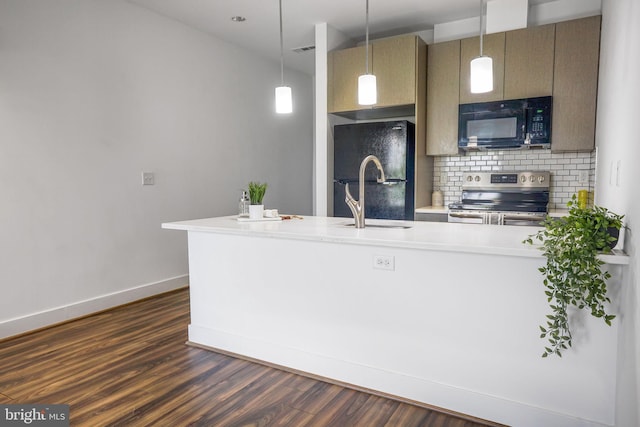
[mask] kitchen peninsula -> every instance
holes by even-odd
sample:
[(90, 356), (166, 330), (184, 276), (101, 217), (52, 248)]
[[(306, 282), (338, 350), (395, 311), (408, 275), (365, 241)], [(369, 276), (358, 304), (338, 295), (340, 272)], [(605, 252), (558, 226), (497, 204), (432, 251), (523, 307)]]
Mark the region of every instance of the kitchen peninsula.
[[(240, 223), (233, 216), (162, 224), (163, 228), (188, 231), (191, 308), (190, 343), (281, 366), (289, 369), (510, 425), (527, 426), (614, 426), (617, 332), (617, 318), (611, 328), (588, 315), (577, 316), (572, 349), (561, 358), (540, 358), (545, 342), (537, 336), (549, 310), (538, 270), (545, 262), (539, 249), (520, 243), (538, 228), (423, 222), (366, 221), (367, 228), (355, 229), (349, 219), (317, 217), (266, 222)], [(602, 257), (612, 275), (608, 286), (616, 313), (620, 271), (629, 259), (622, 253)]]

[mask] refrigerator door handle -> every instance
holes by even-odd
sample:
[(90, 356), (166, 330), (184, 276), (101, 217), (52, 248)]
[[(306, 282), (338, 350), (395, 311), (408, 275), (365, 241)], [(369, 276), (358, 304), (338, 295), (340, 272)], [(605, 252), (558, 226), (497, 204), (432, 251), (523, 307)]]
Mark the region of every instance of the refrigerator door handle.
[(383, 182), (380, 184), (392, 186), (391, 185), (403, 184), (407, 183), (407, 180), (387, 180)]

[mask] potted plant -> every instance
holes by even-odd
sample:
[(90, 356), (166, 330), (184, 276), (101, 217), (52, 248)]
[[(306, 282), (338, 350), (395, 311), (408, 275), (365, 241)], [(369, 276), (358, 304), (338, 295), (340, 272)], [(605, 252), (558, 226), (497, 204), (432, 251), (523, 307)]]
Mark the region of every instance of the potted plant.
[(248, 183), (250, 203), (249, 210), (249, 215), (250, 219), (261, 219), (263, 216), (264, 207), (263, 202), (263, 198), (265, 194), (267, 187), (267, 183), (252, 182)]
[(608, 302), (606, 281), (612, 276), (601, 268), (604, 263), (597, 255), (610, 252), (617, 242), (623, 216), (613, 213), (602, 207), (598, 206), (583, 208), (579, 207), (575, 196), (568, 202), (569, 212), (567, 216), (560, 218), (547, 218), (544, 222), (544, 229), (524, 240), (524, 243), (533, 244), (534, 239), (541, 242), (547, 265), (538, 269), (544, 277), (543, 283), (552, 314), (547, 315), (546, 327), (540, 326), (541, 338), (547, 338), (548, 342), (542, 357), (553, 355), (562, 356), (561, 352), (571, 346), (572, 340), (567, 309), (571, 306), (581, 309), (588, 308), (593, 316), (603, 319), (608, 326), (616, 315), (607, 314), (604, 304)]

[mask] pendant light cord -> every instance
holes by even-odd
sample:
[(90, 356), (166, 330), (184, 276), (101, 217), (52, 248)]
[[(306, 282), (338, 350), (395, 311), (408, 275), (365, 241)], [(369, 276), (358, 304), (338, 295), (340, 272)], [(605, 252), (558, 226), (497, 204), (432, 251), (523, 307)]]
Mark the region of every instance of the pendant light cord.
[(480, 0), (480, 35), (479, 33), (480, 39), (480, 57), (484, 56), (483, 55), (483, 26), (484, 4), (484, 0)]
[(280, 57), (281, 61), (281, 86), (284, 86), (284, 64), (283, 43), (283, 31), (282, 10), (282, 0), (279, 0), (279, 16), (280, 22), (279, 20), (280, 30), (280, 49), (281, 53)]
[(369, 34), (369, 0), (366, 0), (366, 14), (365, 35), (365, 74), (369, 74), (368, 62), (368, 56)]

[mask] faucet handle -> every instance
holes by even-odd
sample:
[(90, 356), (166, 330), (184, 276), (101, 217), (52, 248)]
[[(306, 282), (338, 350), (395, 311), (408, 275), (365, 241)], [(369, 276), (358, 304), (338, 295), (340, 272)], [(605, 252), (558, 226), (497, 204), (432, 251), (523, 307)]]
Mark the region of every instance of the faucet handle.
[(345, 202), (350, 209), (355, 219), (358, 217), (358, 212), (360, 209), (360, 207), (358, 203), (355, 199), (350, 192), (349, 187), (349, 183), (345, 181)]
[(344, 182), (345, 188), (345, 201), (348, 205), (349, 204), (356, 202), (354, 198), (350, 192), (349, 188), (349, 184), (348, 182)]

